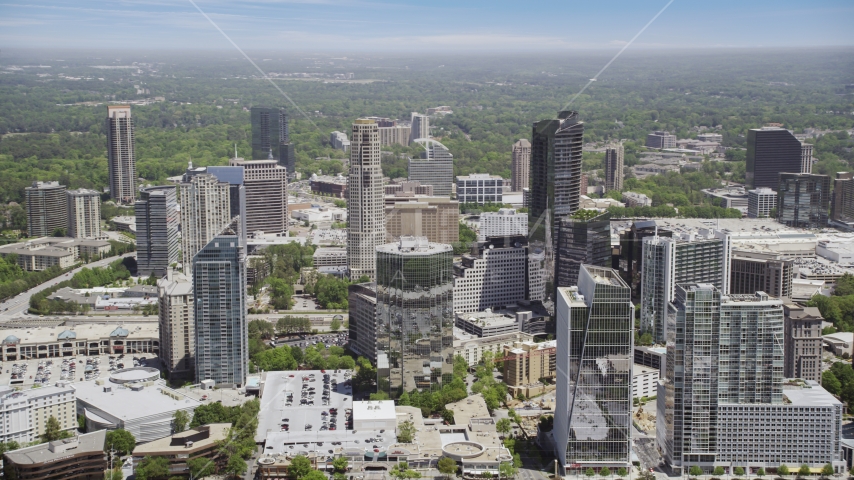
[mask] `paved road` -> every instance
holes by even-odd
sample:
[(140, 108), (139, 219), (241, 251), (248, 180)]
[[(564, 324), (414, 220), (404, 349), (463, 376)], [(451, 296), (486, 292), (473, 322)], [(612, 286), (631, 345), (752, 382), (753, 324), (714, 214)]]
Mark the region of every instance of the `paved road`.
[(32, 295), (55, 285), (65, 280), (69, 279), (75, 274), (85, 268), (103, 267), (108, 265), (118, 259), (130, 256), (135, 256), (135, 252), (131, 252), (119, 257), (110, 257), (90, 263), (69, 272), (37, 286), (1, 304), (0, 305), (0, 321), (22, 316), (25, 311), (29, 308), (29, 302)]

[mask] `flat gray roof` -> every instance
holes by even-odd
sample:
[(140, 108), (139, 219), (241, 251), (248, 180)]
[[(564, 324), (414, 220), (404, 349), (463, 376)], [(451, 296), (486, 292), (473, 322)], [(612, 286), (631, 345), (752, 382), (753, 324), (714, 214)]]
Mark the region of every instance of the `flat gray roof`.
[[(169, 389), (163, 381), (159, 380), (139, 391), (134, 391), (124, 386), (102, 381), (102, 385), (96, 384), (97, 380), (74, 383), (78, 401), (96, 408), (124, 421), (136, 419), (200, 406), (202, 403), (176, 390)], [(162, 393), (164, 389), (177, 396), (178, 400)], [(103, 390), (106, 386), (111, 387), (110, 393)]]
[[(50, 444), (46, 443), (9, 452), (5, 454), (11, 461), (19, 465), (30, 465), (44, 463), (50, 461), (55, 461), (67, 456), (81, 453), (96, 452), (103, 452), (106, 434), (107, 430), (100, 430), (95, 432), (84, 434), (78, 436), (79, 446), (72, 450), (51, 452), (49, 448)], [(53, 443), (59, 444), (64, 442), (61, 440)]]

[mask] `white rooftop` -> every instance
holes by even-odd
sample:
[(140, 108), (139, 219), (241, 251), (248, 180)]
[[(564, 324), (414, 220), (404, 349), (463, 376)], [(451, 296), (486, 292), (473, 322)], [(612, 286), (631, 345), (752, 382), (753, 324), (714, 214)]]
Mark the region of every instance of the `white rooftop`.
[(383, 400), (381, 401), (359, 401), (353, 402), (353, 415), (354, 421), (367, 419), (378, 420), (395, 420), (396, 417), (394, 401), (390, 400)]
[[(161, 379), (138, 391), (134, 391), (124, 386), (97, 380), (74, 383), (78, 400), (110, 414), (125, 421), (173, 412), (179, 409), (196, 408), (202, 404), (198, 401), (175, 390), (169, 389)], [(111, 387), (109, 392), (104, 391), (105, 387)], [(165, 395), (163, 391), (167, 392), (171, 395)]]

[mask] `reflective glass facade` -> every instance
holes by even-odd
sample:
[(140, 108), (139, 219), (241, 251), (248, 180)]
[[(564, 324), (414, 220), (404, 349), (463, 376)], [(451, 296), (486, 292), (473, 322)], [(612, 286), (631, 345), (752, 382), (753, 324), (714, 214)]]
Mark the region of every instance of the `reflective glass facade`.
[(378, 374), (378, 389), (388, 392), (391, 398), (396, 398), (405, 390), (437, 388), (442, 381), (449, 380), (453, 372), (453, 251), (450, 245), (430, 243), (423, 237), (403, 237), (400, 242), (380, 246), (376, 248), (377, 280), (377, 325), (376, 329)]
[(562, 218), (558, 224), (558, 246), (555, 258), (555, 286), (560, 287), (577, 286), (580, 267), (583, 264), (606, 267), (611, 266), (611, 245), (610, 214), (606, 212), (586, 220), (582, 218)]
[(557, 457), (566, 471), (578, 473), (589, 467), (624, 467), (630, 465), (633, 345), (633, 306), (630, 300), (630, 289), (614, 269), (582, 265), (579, 274), (579, 287), (560, 287), (557, 292), (557, 352), (556, 356), (557, 384), (554, 435)]

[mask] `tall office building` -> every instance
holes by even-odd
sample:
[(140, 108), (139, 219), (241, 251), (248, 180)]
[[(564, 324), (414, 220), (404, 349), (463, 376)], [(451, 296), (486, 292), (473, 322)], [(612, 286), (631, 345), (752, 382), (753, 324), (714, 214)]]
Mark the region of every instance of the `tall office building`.
[(440, 196), (450, 196), (452, 192), (452, 185), (454, 181), (453, 172), (453, 156), (445, 146), (437, 141), (430, 139), (420, 139), (414, 142), (426, 148), (421, 154), (421, 159), (410, 158), (408, 168), (408, 180), (417, 181), (422, 185), (433, 185), (433, 195)]
[(557, 335), (556, 369), (557, 373), (554, 424), (555, 455), (564, 473), (580, 475), (589, 467), (601, 468), (606, 466), (612, 469), (631, 466), (633, 335), (633, 306), (630, 300), (631, 293), (628, 286), (613, 269), (584, 265), (580, 268), (578, 287), (558, 287), (556, 313)]
[(101, 236), (101, 214), (100, 212), (101, 202), (99, 193), (95, 190), (81, 189), (67, 191), (68, 230), (67, 235), (74, 238), (97, 238)]
[(548, 280), (552, 277), (549, 266), (553, 261), (553, 249), (557, 240), (557, 224), (559, 218), (574, 213), (579, 207), (581, 180), (582, 150), (584, 124), (579, 120), (578, 113), (573, 111), (561, 111), (556, 119), (544, 120), (534, 123), (531, 149), (530, 186), (529, 229), (533, 245), (545, 249)]
[(246, 313), (245, 237), (239, 231), (237, 218), (218, 232), (192, 259), (192, 269), (195, 333), (195, 364), (196, 382), (211, 379), (217, 385), (240, 386), (244, 384), (248, 370), (248, 333)]
[(136, 198), (136, 191), (137, 177), (134, 137), (134, 126), (130, 106), (108, 106), (108, 114), (106, 119), (108, 166), (111, 199), (118, 203), (128, 205), (133, 203)]
[(780, 256), (763, 253), (739, 252), (733, 252), (730, 258), (729, 277), (729, 293), (736, 294), (751, 294), (759, 291), (763, 291), (774, 297), (783, 298), (792, 298), (792, 283), (794, 268), (794, 260), (784, 258)]
[(832, 221), (847, 225), (854, 225), (854, 172), (837, 172), (833, 185), (833, 191), (830, 218)]
[(376, 248), (377, 278), (376, 284), (377, 300), (377, 346), (378, 390), (387, 392), (391, 398), (396, 398), (405, 391), (438, 388), (453, 375), (453, 250), (450, 245), (431, 243), (424, 237), (404, 237), (397, 243), (381, 245)]
[(459, 203), (447, 197), (419, 196), (402, 197), (386, 196), (385, 217), (386, 240), (391, 243), (403, 236), (410, 236), (427, 237), (430, 242), (452, 244), (459, 242)]
[(655, 220), (633, 221), (631, 228), (620, 233), (620, 248), (621, 254), (619, 262), (622, 277), (631, 287), (634, 299), (638, 299), (641, 289), (641, 273), (643, 269), (643, 239), (649, 237), (672, 237), (672, 232), (663, 228), (658, 227)]
[(182, 224), (181, 241), (184, 272), (191, 278), (193, 258), (226, 225), (231, 221), (230, 186), (228, 182), (220, 181), (215, 175), (205, 173), (190, 177), (187, 182), (181, 184), (181, 195), (180, 200)]
[(757, 188), (764, 187), (778, 190), (781, 173), (811, 173), (811, 162), (804, 162), (803, 157), (807, 153), (799, 140), (788, 130), (777, 127), (764, 127), (762, 128), (748, 130), (746, 159), (746, 182), (750, 187)]
[(813, 145), (809, 143), (802, 142), (801, 147), (801, 173), (812, 173), (812, 161)]
[(381, 145), (386, 146), (396, 144), (406, 146), (410, 144), (411, 126), (407, 124), (398, 124), (396, 120), (384, 119), (377, 119), (379, 137)]
[(68, 226), (66, 187), (56, 182), (44, 182), (34, 181), (31, 187), (26, 187), (25, 192), (28, 236), (32, 238), (48, 236), (52, 236), (57, 229), (66, 230)]
[(528, 258), (531, 253), (526, 237), (522, 236), (512, 237), (499, 236), (489, 238), (472, 246), (471, 252), (461, 256), (460, 262), (454, 265), (454, 285), (453, 308), (454, 312), (478, 312), (490, 308), (502, 307), (531, 299), (529, 288), (530, 268), (539, 265)]
[(412, 112), (410, 138), (409, 142), (410, 144), (419, 139), (429, 139), (430, 137), (429, 116)]
[(228, 166), (243, 167), (243, 185), (245, 192), (245, 224), (247, 233), (254, 233), (260, 231), (267, 233), (279, 233), (288, 232), (287, 183), (288, 170), (273, 159), (248, 161), (241, 158), (232, 158)]
[(527, 236), (528, 223), (526, 213), (517, 213), (516, 209), (508, 208), (501, 208), (496, 212), (485, 212), (480, 215), (480, 223), (478, 233), (478, 241), (485, 241), (488, 237), (511, 236)]
[(573, 215), (560, 219), (558, 226), (557, 248), (555, 252), (554, 262), (555, 266), (554, 278), (556, 287), (578, 286), (579, 273), (582, 264), (599, 267), (609, 267), (611, 263), (611, 242), (610, 213), (591, 210), (578, 210)]
[[(605, 191), (609, 191), (614, 190), (619, 191), (623, 189), (624, 169), (624, 149), (622, 144), (606, 147), (604, 165), (605, 175)], [(581, 194), (587, 194), (586, 190)]]
[(194, 358), (195, 354), (195, 332), (193, 290), (190, 280), (182, 274), (175, 272), (170, 267), (167, 271), (166, 276), (158, 280), (157, 285), (158, 291), (160, 348), (159, 357), (171, 380), (178, 377), (187, 378), (194, 378), (195, 374)]
[(289, 136), (289, 117), (283, 108), (252, 107), (250, 112), (252, 137), (252, 159), (260, 160), (267, 159), (271, 153), (281, 166), (286, 168), (289, 174), (293, 174), (295, 170), (295, 159), (294, 148)]
[(791, 227), (806, 228), (823, 228), (827, 226), (830, 197), (830, 177), (826, 175), (790, 173), (780, 173), (779, 178), (779, 185), (777, 199), (777, 221)]
[(178, 213), (178, 206), (175, 186), (159, 186), (142, 189), (140, 199), (135, 202), (137, 253), (138, 272), (140, 276), (146, 276), (152, 275), (159, 277), (166, 275), (167, 270), (172, 263), (177, 262), (180, 248), (178, 233), (179, 222)]
[(668, 306), (674, 297), (676, 286), (680, 284), (697, 283), (711, 284), (718, 288), (723, 288), (725, 271), (724, 266), (724, 247), (722, 239), (685, 236), (671, 238), (655, 236), (643, 239), (643, 268), (641, 274), (641, 330), (651, 334), (656, 343), (664, 343), (667, 338), (667, 318)]
[(814, 382), (783, 387), (784, 352), (783, 347), (783, 303), (760, 291), (750, 295), (724, 295), (715, 287), (705, 284), (677, 285), (674, 301), (669, 308), (674, 324), (668, 336), (666, 373), (658, 392), (658, 445), (675, 475), (686, 474), (689, 467), (698, 466), (707, 473), (720, 466), (731, 476), (737, 467), (747, 471), (784, 465), (795, 468), (804, 463), (814, 468), (830, 463), (837, 472), (846, 468), (840, 450), (842, 404)]
[(530, 183), (531, 142), (526, 139), (521, 139), (512, 145), (511, 178), (511, 190), (515, 192), (521, 192), (523, 188), (528, 188)]
[(376, 247), (383, 244), (385, 235), (384, 214), (384, 205), (380, 148), (376, 123), (369, 119), (357, 119), (352, 128), (348, 190), (348, 214), (347, 251), (348, 267), (350, 278), (355, 280), (365, 275), (374, 280), (376, 269)]
[(822, 336), (822, 324), (824, 320), (817, 307), (804, 307), (792, 304), (783, 304), (784, 320), (784, 377), (789, 378), (798, 378), (821, 383), (821, 374), (823, 345)]

